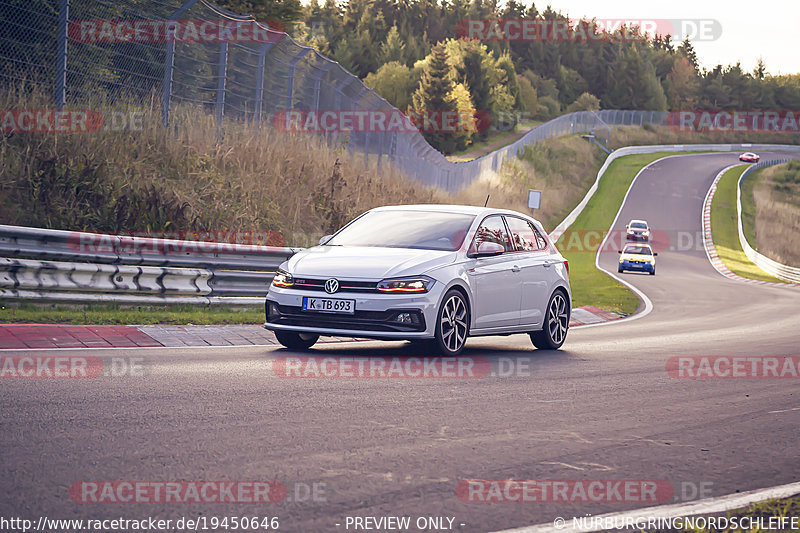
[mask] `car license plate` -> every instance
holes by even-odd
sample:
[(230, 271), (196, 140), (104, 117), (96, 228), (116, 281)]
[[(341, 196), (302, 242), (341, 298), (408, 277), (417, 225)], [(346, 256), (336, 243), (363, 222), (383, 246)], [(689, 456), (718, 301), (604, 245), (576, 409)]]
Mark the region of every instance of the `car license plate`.
[(353, 300), (326, 298), (303, 297), (302, 302), (302, 310), (307, 311), (347, 314), (354, 314), (355, 308), (355, 301)]

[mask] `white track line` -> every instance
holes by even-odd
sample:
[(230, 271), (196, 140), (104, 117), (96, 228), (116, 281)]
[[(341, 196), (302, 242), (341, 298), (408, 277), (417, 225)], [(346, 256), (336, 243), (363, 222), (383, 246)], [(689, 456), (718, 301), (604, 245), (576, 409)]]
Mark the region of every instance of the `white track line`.
[[(800, 481), (789, 484), (746, 492), (682, 503), (638, 509), (629, 511), (599, 515), (591, 518), (600, 523), (607, 518), (612, 524), (614, 520), (621, 522), (627, 518), (631, 520), (653, 518), (667, 518), (717, 514), (746, 507), (750, 504), (776, 498), (786, 498), (800, 494)], [(561, 528), (556, 527), (553, 522), (500, 531), (496, 533), (563, 533), (599, 531), (603, 529), (575, 527), (568, 517)]]

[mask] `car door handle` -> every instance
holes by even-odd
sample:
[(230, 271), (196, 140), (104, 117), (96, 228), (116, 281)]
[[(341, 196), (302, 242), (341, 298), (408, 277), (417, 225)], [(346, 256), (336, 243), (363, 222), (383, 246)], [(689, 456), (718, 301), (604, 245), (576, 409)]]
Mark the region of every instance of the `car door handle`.
[(545, 268), (549, 268), (550, 267), (552, 263), (550, 262), (544, 262), (543, 265)]
[(511, 271), (517, 273), (515, 272), (520, 272), (521, 269), (520, 268), (518, 265), (514, 265), (511, 270)]

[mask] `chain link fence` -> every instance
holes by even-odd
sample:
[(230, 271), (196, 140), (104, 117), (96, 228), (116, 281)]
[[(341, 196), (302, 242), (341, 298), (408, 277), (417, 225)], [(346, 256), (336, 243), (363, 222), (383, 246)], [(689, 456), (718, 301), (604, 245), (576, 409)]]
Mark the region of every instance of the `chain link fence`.
[[(188, 0), (182, 3), (161, 0), (0, 0), (0, 18), (4, 27), (0, 39), (0, 80), (9, 86), (33, 87), (52, 95), (58, 108), (126, 101), (161, 106), (163, 124), (168, 127), (172, 113), (180, 105), (198, 106), (215, 115), (220, 126), (230, 120), (251, 122), (256, 127), (283, 128), (288, 111), (351, 111), (392, 114), (401, 113), (341, 66), (284, 33), (201, 0)], [(474, 161), (453, 163), (429, 145), (407, 117), (405, 127), (389, 130), (334, 131), (325, 134), (330, 145), (341, 146), (379, 168), (389, 163), (423, 184), (455, 192), (485, 174), (498, 170), (505, 160), (518, 154), (528, 145), (557, 136), (607, 129), (609, 125), (663, 123), (665, 112), (604, 110), (570, 113), (534, 128), (515, 142)]]

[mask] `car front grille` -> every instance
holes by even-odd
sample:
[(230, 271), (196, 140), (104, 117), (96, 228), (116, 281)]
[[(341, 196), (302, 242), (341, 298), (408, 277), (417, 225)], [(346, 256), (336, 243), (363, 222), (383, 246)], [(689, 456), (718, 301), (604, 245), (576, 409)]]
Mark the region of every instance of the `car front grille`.
[[(351, 281), (339, 280), (339, 288), (337, 292), (377, 293), (377, 282), (361, 281)], [(324, 292), (324, 285), (328, 278), (324, 279), (312, 278), (294, 278), (294, 284), (292, 288), (314, 291), (319, 291)]]

